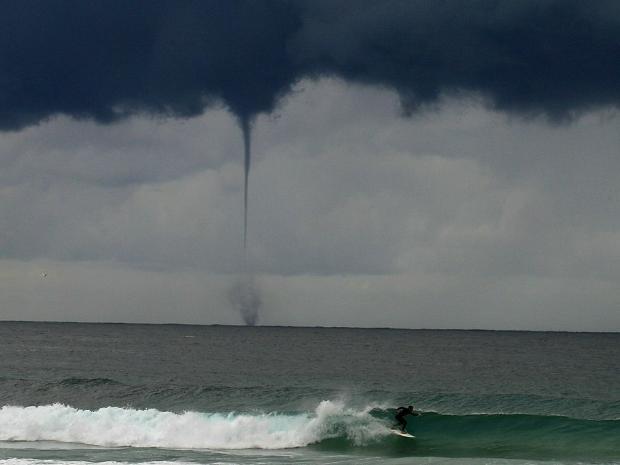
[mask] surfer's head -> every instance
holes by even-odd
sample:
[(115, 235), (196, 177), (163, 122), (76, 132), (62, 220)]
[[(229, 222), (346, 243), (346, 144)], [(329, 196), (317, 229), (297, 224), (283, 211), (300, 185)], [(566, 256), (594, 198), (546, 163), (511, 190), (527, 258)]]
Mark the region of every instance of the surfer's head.
[(409, 411), (412, 412), (413, 412), (414, 409), (413, 406), (409, 405), (408, 408)]

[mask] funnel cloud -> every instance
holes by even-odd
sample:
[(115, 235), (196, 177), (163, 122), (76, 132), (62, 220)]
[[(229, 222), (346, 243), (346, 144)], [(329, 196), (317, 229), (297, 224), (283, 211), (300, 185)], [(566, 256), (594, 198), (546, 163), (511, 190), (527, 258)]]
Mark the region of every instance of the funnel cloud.
[(246, 252), (247, 248), (248, 214), (248, 185), (251, 162), (251, 121), (247, 118), (242, 118), (239, 123), (243, 134), (244, 152), (244, 192), (243, 213), (244, 217), (243, 224), (243, 239), (244, 259), (247, 263), (247, 256)]

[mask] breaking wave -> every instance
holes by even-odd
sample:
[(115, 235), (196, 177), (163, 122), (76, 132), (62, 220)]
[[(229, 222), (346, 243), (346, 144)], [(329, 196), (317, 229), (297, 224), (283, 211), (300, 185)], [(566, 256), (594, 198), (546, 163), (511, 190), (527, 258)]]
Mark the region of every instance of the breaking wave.
[(0, 441), (53, 441), (111, 447), (143, 447), (225, 449), (277, 449), (302, 447), (331, 437), (343, 437), (359, 445), (389, 433), (384, 424), (366, 411), (354, 411), (337, 402), (322, 401), (313, 413), (291, 414), (265, 413), (254, 414), (185, 412), (180, 414), (153, 409), (139, 410), (115, 407), (108, 407), (95, 410), (82, 410), (60, 404), (24, 407), (6, 406), (0, 409)]
[(477, 457), (521, 458), (551, 460), (565, 458), (573, 460), (620, 460), (618, 441), (620, 434), (620, 420), (587, 420), (556, 416), (512, 414), (449, 415), (429, 412), (411, 420), (409, 429), (417, 439), (406, 439), (390, 434), (389, 427), (393, 420), (391, 411), (372, 407), (357, 409), (348, 407), (342, 402), (325, 400), (319, 403), (313, 411), (290, 413), (206, 413), (194, 411), (176, 413), (151, 409), (108, 407), (95, 410), (83, 410), (60, 404), (27, 407), (5, 406), (0, 409), (0, 441), (56, 442), (106, 447), (144, 447), (148, 448), (229, 450), (242, 449), (283, 449), (310, 447), (318, 450), (343, 452), (364, 451), (378, 456)]

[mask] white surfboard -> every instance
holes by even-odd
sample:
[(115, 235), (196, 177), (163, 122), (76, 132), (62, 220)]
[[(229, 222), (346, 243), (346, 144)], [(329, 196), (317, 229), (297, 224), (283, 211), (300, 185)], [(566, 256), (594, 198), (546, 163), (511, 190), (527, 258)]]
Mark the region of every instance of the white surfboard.
[(409, 438), (414, 438), (416, 437), (408, 433), (403, 432), (399, 430), (394, 429), (390, 429), (390, 430), (392, 433), (402, 437)]

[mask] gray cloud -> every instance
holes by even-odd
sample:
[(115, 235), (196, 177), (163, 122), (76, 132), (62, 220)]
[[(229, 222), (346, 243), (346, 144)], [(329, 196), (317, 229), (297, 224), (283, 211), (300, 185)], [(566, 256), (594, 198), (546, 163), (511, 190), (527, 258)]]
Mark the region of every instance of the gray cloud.
[(43, 184), (62, 179), (66, 182), (74, 182), (98, 185), (102, 187), (122, 187), (169, 180), (194, 172), (220, 166), (229, 160), (238, 159), (242, 146), (239, 130), (230, 124), (232, 118), (223, 111), (209, 113), (207, 119), (165, 120), (133, 118), (121, 124), (110, 125), (103, 128), (93, 122), (83, 121), (78, 123), (64, 117), (55, 118), (49, 123), (2, 135), (0, 158), (2, 169), (0, 173), (0, 184), (26, 180)]
[[(420, 114), (414, 121), (399, 118), (393, 111), (397, 103), (391, 93), (367, 87), (350, 87), (339, 81), (303, 83), (304, 91), (287, 100), (281, 118), (261, 117), (256, 124), (256, 165), (251, 208), (249, 253), (254, 271), (281, 274), (384, 274), (416, 272), (459, 274), (464, 270), (483, 276), (535, 275), (592, 276), (615, 280), (618, 274), (616, 241), (620, 215), (615, 175), (620, 163), (617, 157), (618, 119), (589, 115), (568, 126), (554, 127), (507, 119), (503, 115), (454, 101), (444, 103), (445, 111)], [(228, 163), (226, 154), (241, 149), (237, 127), (223, 112), (212, 112), (188, 123), (187, 131), (173, 121), (166, 123), (138, 119), (112, 128), (60, 120), (29, 130), (23, 139), (3, 138), (3, 153), (15, 150), (14, 159), (36, 157), (18, 169), (3, 169), (2, 235), (5, 258), (48, 258), (58, 260), (116, 260), (135, 266), (170, 270), (189, 267), (220, 273), (239, 272), (242, 259), (241, 163)], [(145, 175), (138, 160), (144, 147), (176, 148), (180, 157), (188, 157), (191, 168), (172, 168), (164, 149), (154, 154), (152, 172)], [(207, 138), (213, 142), (200, 165), (194, 152)], [(57, 148), (45, 154), (43, 141), (53, 132)], [(90, 144), (69, 144), (75, 134), (87, 133)], [(126, 155), (126, 164), (106, 155), (117, 150)], [(124, 144), (135, 131), (143, 145)], [(71, 176), (53, 168), (65, 159)], [(75, 158), (83, 161), (79, 170), (70, 165)], [(120, 162), (123, 167), (116, 182), (114, 170)], [(144, 180), (125, 185), (126, 177)], [(201, 128), (218, 128), (205, 135)], [(88, 182), (102, 177), (108, 182)]]
[[(225, 106), (238, 118), (255, 116), (254, 162), (248, 251), (264, 299), (260, 322), (267, 324), (356, 324), (364, 326), (460, 327), (618, 330), (620, 266), (619, 121), (613, 109), (618, 103), (618, 7), (613, 2), (476, 2), (466, 11), (437, 2), (229, 2), (179, 3), (73, 2), (4, 4), (0, 58), (0, 124), (5, 131), (0, 139), (0, 284), (3, 318), (55, 319), (239, 323), (238, 313), (225, 313), (228, 287), (242, 263), (242, 139)], [(573, 118), (570, 125), (549, 125), (537, 114), (554, 119)], [(410, 119), (398, 117), (399, 105), (414, 113)]]

